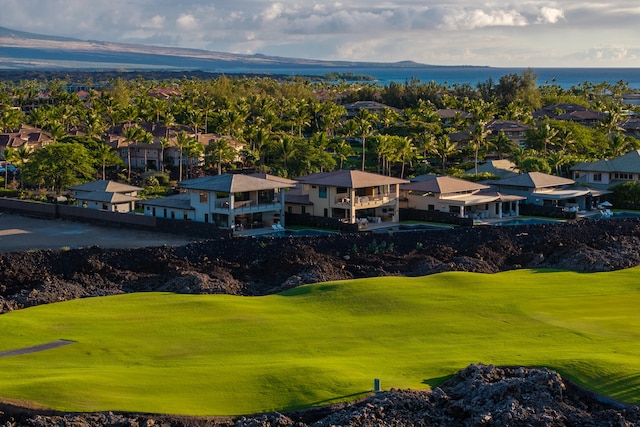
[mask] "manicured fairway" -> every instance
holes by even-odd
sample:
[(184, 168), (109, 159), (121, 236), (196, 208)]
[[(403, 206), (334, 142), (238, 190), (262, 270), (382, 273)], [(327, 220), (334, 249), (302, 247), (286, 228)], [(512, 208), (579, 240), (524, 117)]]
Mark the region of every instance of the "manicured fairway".
[(199, 415), (237, 414), (289, 409), (352, 399), (371, 390), (374, 378), (380, 378), (383, 388), (426, 388), (473, 362), (551, 367), (592, 389), (630, 403), (640, 402), (640, 268), (616, 272), (587, 274), (526, 270), (493, 274), (448, 273), (418, 278), (389, 277), (312, 285), (267, 297), (202, 296), (153, 293), (86, 299), (32, 308), (0, 316), (0, 352), (59, 340), (74, 340), (75, 344), (31, 354), (0, 358), (0, 397), (68, 411), (118, 410)]

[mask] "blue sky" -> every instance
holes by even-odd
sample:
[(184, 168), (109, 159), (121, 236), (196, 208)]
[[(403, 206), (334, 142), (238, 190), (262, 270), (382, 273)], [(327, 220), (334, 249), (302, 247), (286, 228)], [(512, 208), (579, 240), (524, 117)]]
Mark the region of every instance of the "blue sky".
[(486, 65), (500, 67), (640, 67), (640, 2), (636, 0), (489, 1), (465, 0), (345, 0), (329, 2), (298, 0), (267, 1), (257, 0), (1, 0), (0, 25), (17, 30), (95, 40), (185, 47), (224, 52), (320, 59), (391, 62), (406, 60), (439, 65)]

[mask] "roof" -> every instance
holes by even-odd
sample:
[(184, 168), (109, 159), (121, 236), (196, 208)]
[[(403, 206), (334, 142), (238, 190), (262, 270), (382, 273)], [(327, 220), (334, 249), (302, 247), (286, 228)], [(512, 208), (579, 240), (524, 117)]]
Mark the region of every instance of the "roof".
[(293, 185), (289, 184), (240, 174), (223, 174), (221, 175), (209, 176), (183, 181), (178, 184), (181, 188), (208, 191), (212, 191), (228, 193), (233, 193), (275, 189), (291, 187)]
[(297, 182), (298, 181), (291, 180), (286, 178), (268, 174), (264, 173), (250, 173), (252, 174), (248, 174), (248, 176), (269, 180), (282, 183), (288, 184), (294, 187)]
[(640, 150), (634, 150), (624, 155), (608, 160), (604, 159), (593, 162), (584, 162), (571, 167), (571, 171), (577, 171), (612, 172), (635, 173), (640, 173)]
[(182, 193), (173, 195), (161, 198), (145, 200), (139, 204), (144, 205), (171, 208), (185, 210), (194, 210), (190, 203), (190, 196), (186, 193)]
[(490, 188), (489, 186), (482, 184), (448, 176), (436, 176), (430, 179), (417, 180), (409, 184), (404, 185), (400, 188), (404, 190), (411, 190), (446, 194), (463, 192), (476, 191)]
[(529, 172), (527, 173), (501, 179), (493, 182), (494, 185), (503, 186), (510, 186), (532, 188), (541, 188), (554, 187), (564, 185), (570, 185), (576, 183), (573, 180), (539, 172)]
[(71, 187), (70, 186), (70, 190), (88, 192), (104, 192), (121, 193), (125, 193), (142, 190), (143, 188), (120, 183), (108, 180), (98, 180), (91, 182)]
[(363, 188), (381, 185), (402, 184), (410, 181), (402, 179), (355, 170), (337, 170), (339, 171), (312, 174), (298, 178), (298, 181), (307, 184), (349, 188)]
[(112, 204), (122, 204), (140, 200), (140, 198), (119, 193), (109, 192), (104, 192), (97, 191), (93, 192), (87, 192), (77, 195), (76, 197), (78, 200), (82, 200), (109, 203)]

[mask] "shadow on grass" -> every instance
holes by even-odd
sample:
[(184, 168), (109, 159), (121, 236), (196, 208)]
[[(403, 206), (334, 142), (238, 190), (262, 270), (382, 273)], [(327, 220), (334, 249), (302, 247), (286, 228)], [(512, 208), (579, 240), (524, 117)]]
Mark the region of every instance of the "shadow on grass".
[(347, 395), (333, 397), (333, 398), (297, 405), (290, 406), (283, 409), (286, 411), (296, 411), (309, 409), (315, 407), (320, 407), (344, 402), (353, 403), (359, 400), (367, 397), (373, 393), (372, 389)]
[(436, 377), (428, 379), (424, 379), (421, 383), (432, 387), (437, 387), (454, 376), (452, 375), (445, 375), (447, 376)]

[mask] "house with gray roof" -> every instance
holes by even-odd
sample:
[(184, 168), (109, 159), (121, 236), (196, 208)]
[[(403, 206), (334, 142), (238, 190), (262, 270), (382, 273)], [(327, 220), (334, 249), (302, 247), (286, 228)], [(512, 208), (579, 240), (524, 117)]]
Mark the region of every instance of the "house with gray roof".
[(527, 198), (523, 196), (506, 194), (496, 191), (487, 185), (449, 176), (422, 175), (413, 179), (411, 183), (401, 185), (402, 203), (404, 207), (422, 210), (445, 212), (463, 218), (483, 219), (492, 218), (502, 218), (506, 216), (519, 216), (519, 202)]
[(593, 206), (594, 199), (608, 192), (586, 187), (582, 187), (576, 186), (574, 180), (538, 172), (530, 172), (518, 175), (491, 182), (493, 188), (502, 193), (526, 197), (526, 204), (531, 204), (543, 206), (558, 207), (575, 210), (590, 210)]
[(145, 201), (144, 215), (172, 218), (172, 212), (175, 219), (184, 219), (215, 224), (222, 228), (249, 229), (268, 227), (275, 225), (284, 226), (284, 217), (285, 189), (294, 185), (290, 181), (284, 182), (278, 179), (268, 179), (239, 174), (221, 174), (182, 181), (178, 183), (183, 195)]
[(593, 162), (584, 162), (576, 165), (570, 168), (574, 180), (590, 185), (602, 186), (606, 188), (627, 181), (640, 181), (640, 150), (634, 150), (626, 154), (612, 159), (603, 159)]
[(75, 186), (69, 188), (72, 192), (78, 206), (91, 209), (104, 210), (112, 212), (128, 213), (135, 211), (135, 204), (141, 200), (136, 195), (143, 188), (108, 180), (99, 180)]
[(297, 204), (290, 205), (292, 213), (294, 207), (299, 207), (303, 205), (311, 210), (306, 212), (312, 215), (337, 218), (346, 223), (351, 224), (373, 222), (399, 222), (399, 212), (400, 184), (408, 183), (409, 181), (392, 177), (355, 170), (339, 170), (337, 171), (312, 174), (296, 179), (299, 183), (296, 195)]

